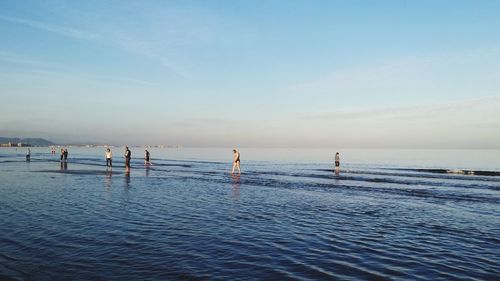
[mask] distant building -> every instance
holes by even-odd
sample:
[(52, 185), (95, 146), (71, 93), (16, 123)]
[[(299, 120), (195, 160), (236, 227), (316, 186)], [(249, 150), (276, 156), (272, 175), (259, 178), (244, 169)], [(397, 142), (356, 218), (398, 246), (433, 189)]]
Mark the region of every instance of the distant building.
[(31, 145), (29, 144), (18, 142), (20, 143), (14, 143), (14, 144), (10, 142), (6, 143), (0, 144), (0, 147), (31, 147)]

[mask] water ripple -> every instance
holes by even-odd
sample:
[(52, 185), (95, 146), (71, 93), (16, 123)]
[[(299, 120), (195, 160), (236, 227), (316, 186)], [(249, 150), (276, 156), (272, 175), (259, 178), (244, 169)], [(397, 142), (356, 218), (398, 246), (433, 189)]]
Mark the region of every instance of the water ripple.
[(119, 164), (111, 170), (106, 170), (101, 159), (90, 157), (73, 158), (66, 169), (54, 159), (39, 159), (28, 164), (3, 156), (0, 165), (0, 217), (0, 280), (208, 280), (339, 280), (448, 280), (452, 279), (493, 280), (500, 274), (500, 221), (500, 178), (493, 176), (479, 176), (433, 173), (429, 171), (350, 167), (337, 175), (326, 169), (315, 169), (308, 165), (278, 166), (264, 163), (248, 164), (243, 175), (230, 177), (226, 163), (203, 161), (157, 159), (152, 167), (145, 168), (138, 159), (132, 163), (132, 171), (128, 175)]

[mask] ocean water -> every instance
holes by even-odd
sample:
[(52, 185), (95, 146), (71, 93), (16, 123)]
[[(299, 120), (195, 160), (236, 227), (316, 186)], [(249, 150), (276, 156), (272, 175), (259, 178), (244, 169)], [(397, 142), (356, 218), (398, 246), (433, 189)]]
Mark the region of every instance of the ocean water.
[(338, 174), (332, 172), (334, 150), (320, 149), (241, 149), (242, 176), (230, 176), (232, 149), (151, 149), (153, 166), (146, 168), (143, 164), (144, 149), (132, 148), (132, 169), (125, 174), (122, 148), (113, 148), (114, 168), (106, 170), (103, 148), (70, 148), (68, 163), (61, 165), (57, 155), (51, 155), (49, 148), (33, 148), (31, 162), (24, 161), (25, 149), (0, 148), (0, 280), (331, 280), (497, 280), (500, 275), (500, 150), (341, 150), (342, 167)]

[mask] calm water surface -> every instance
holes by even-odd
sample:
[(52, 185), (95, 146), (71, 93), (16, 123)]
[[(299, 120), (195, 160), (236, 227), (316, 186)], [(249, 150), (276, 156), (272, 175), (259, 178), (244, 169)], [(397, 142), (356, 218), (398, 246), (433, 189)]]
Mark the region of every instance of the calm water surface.
[[(57, 154), (52, 156), (48, 148), (33, 148), (31, 163), (24, 162), (25, 149), (0, 149), (0, 280), (7, 280), (264, 280), (498, 280), (500, 270), (500, 150), (341, 150), (342, 168), (338, 175), (331, 171), (334, 151), (315, 149), (242, 149), (242, 176), (230, 176), (232, 153), (230, 149), (152, 149), (153, 167), (145, 168), (142, 160), (144, 149), (132, 148), (132, 168), (129, 175), (123, 169), (123, 148), (113, 148), (115, 168), (106, 171), (103, 148), (70, 148), (68, 165), (60, 165)], [(493, 172), (488, 174), (464, 175), (445, 171), (460, 169)]]

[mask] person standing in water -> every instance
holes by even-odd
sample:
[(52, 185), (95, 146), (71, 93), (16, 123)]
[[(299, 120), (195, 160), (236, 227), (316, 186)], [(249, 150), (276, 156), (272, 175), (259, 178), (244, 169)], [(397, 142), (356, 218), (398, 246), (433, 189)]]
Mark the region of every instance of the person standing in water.
[(231, 174), (235, 174), (234, 173), (235, 168), (238, 168), (238, 174), (241, 174), (240, 165), (240, 153), (236, 150), (238, 149), (233, 149), (234, 158), (233, 163), (232, 170)]
[(68, 150), (66, 149), (64, 149), (64, 154), (63, 152), (64, 156), (64, 162), (67, 162), (68, 154)]
[(31, 152), (29, 148), (28, 149), (26, 153), (26, 161), (29, 162), (30, 160)]
[(145, 164), (146, 166), (151, 165), (150, 158), (150, 153), (146, 148), (145, 153)]
[(338, 174), (339, 171), (340, 165), (340, 157), (339, 152), (336, 152), (335, 157), (335, 170)]
[(63, 162), (64, 154), (64, 148), (61, 148), (60, 161)]
[(124, 156), (125, 158), (125, 166), (127, 173), (130, 169), (131, 152), (129, 149), (127, 145), (126, 147)]
[(110, 149), (111, 148), (107, 148), (105, 152), (106, 162), (106, 167), (112, 167), (112, 153)]

